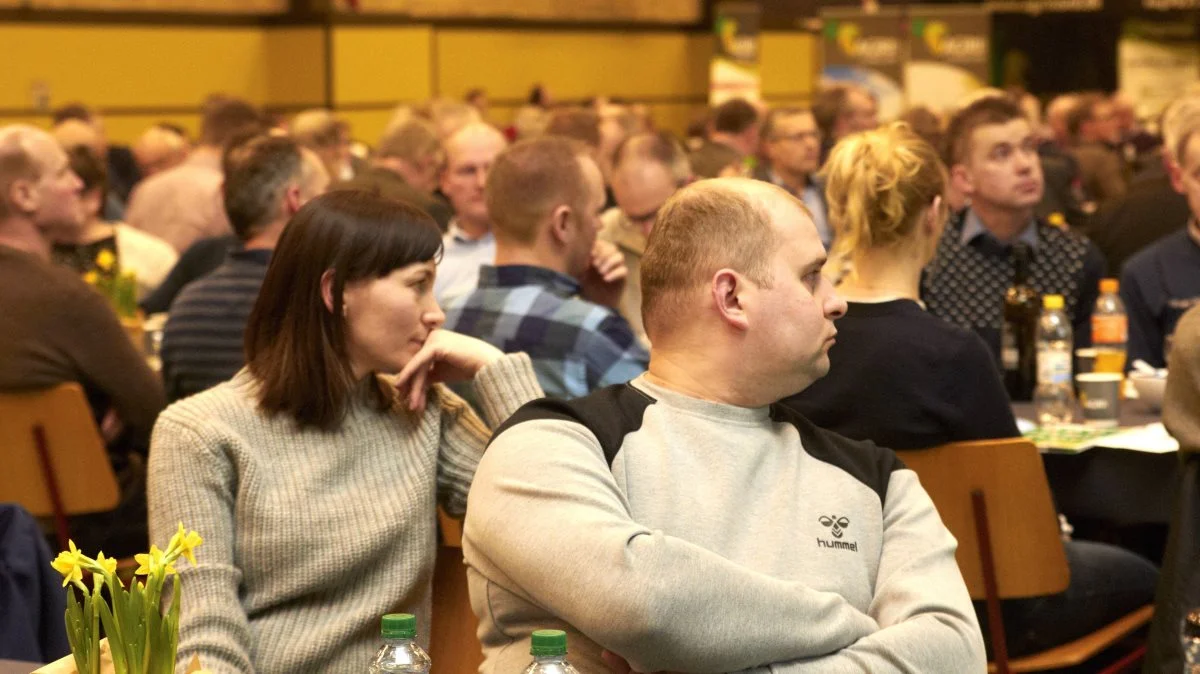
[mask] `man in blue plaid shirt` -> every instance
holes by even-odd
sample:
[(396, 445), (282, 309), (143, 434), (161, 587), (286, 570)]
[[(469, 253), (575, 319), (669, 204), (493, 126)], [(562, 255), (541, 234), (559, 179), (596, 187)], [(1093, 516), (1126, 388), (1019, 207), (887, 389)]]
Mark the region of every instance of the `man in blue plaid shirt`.
[(483, 339), (507, 352), (526, 352), (531, 358), (540, 382), (547, 396), (565, 398), (579, 397), (601, 387), (630, 380), (645, 370), (650, 356), (615, 309), (620, 300), (627, 272), (621, 253), (612, 244), (597, 241), (600, 214), (605, 202), (603, 180), (598, 166), (583, 147), (565, 139), (548, 137), (517, 143), (498, 157), (487, 179), (487, 202), (497, 246), (495, 266), (481, 266), (479, 285), (473, 292), (451, 299), (445, 308), (447, 329)]

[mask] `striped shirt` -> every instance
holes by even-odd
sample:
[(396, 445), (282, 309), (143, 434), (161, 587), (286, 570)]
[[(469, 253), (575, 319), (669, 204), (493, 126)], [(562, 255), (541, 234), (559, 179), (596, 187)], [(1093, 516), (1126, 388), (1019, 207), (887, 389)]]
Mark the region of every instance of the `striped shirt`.
[(169, 401), (174, 401), (205, 390), (231, 378), (244, 364), (243, 336), (248, 318), (266, 274), (272, 250), (263, 249), (232, 251), (226, 261), (209, 275), (189, 284), (179, 295), (172, 305), (164, 331), (162, 351), (163, 375)]
[(479, 287), (471, 293), (451, 299), (445, 308), (446, 328), (482, 339), (508, 353), (526, 352), (532, 360), (539, 381), (547, 396), (561, 398), (579, 397), (603, 386), (627, 382), (645, 370), (650, 358), (624, 318), (611, 309), (579, 298), (580, 286), (574, 279), (546, 268), (522, 265), (486, 266), (480, 268)]

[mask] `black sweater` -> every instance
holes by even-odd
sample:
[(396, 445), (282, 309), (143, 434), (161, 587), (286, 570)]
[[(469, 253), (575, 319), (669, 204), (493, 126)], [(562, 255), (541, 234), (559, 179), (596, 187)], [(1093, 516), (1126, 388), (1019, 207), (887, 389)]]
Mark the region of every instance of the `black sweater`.
[(872, 440), (878, 445), (898, 450), (926, 448), (954, 441), (1008, 437), (1019, 435), (993, 354), (977, 334), (930, 315), (909, 299), (881, 303), (850, 303), (846, 316), (837, 322), (837, 342), (830, 351), (831, 371), (807, 389), (783, 401), (819, 426), (858, 440)]

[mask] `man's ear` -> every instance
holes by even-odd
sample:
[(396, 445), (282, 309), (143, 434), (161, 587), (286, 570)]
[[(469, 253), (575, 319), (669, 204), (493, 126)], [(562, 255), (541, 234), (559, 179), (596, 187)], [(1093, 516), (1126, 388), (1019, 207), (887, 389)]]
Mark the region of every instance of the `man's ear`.
[(1179, 165), (1171, 156), (1168, 152), (1164, 151), (1162, 159), (1168, 176), (1172, 186), (1177, 193), (1185, 194), (1185, 190), (1182, 179), (1183, 171)]
[(955, 190), (966, 197), (970, 197), (975, 192), (975, 184), (970, 171), (962, 163), (956, 163), (950, 167), (949, 171), (951, 183)]
[(4, 195), (6, 199), (18, 212), (27, 213), (32, 213), (37, 211), (39, 207), (39, 200), (35, 182), (25, 178), (19, 178), (10, 183), (8, 194)]
[(572, 239), (571, 224), (573, 212), (570, 206), (563, 204), (554, 208), (551, 214), (551, 222), (550, 226), (552, 239), (559, 245), (565, 245)]
[(302, 200), (300, 188), (297, 184), (290, 184), (285, 190), (283, 201), (285, 215), (289, 218), (297, 212), (302, 205)]
[(715, 272), (711, 282), (711, 292), (715, 308), (723, 320), (732, 327), (743, 331), (748, 329), (749, 320), (744, 306), (745, 294), (749, 287), (745, 279), (738, 272), (725, 268)]

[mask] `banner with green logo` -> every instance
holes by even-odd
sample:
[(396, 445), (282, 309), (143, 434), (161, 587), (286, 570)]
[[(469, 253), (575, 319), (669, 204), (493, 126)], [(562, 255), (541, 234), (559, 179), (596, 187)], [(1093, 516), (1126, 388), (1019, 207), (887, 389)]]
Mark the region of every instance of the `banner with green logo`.
[(1195, 21), (1146, 20), (1128, 20), (1122, 23), (1122, 32), (1118, 45), (1118, 88), (1134, 102), (1136, 115), (1142, 119), (1155, 118), (1175, 98), (1189, 91), (1200, 78), (1200, 38)]
[(761, 98), (761, 78), (759, 68), (759, 44), (761, 9), (756, 2), (734, 2), (719, 2), (714, 9), (714, 19), (715, 49), (710, 68), (710, 104), (717, 105), (732, 98), (741, 98), (758, 102)]
[(873, 94), (879, 105), (879, 114), (882, 119), (893, 119), (904, 110), (904, 89), (903, 85), (905, 50), (903, 13), (897, 8), (886, 8), (870, 13), (857, 9), (829, 8), (821, 10), (823, 67), (821, 77), (823, 83), (853, 83), (864, 87)]
[(924, 105), (941, 112), (957, 107), (969, 93), (988, 85), (989, 76), (991, 13), (981, 7), (949, 7), (943, 6), (913, 6), (909, 8), (909, 54), (905, 69), (905, 89), (908, 106)]

